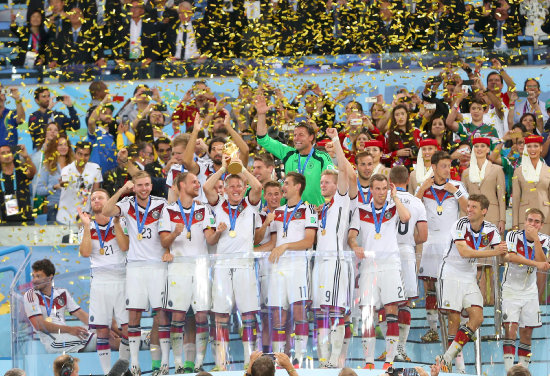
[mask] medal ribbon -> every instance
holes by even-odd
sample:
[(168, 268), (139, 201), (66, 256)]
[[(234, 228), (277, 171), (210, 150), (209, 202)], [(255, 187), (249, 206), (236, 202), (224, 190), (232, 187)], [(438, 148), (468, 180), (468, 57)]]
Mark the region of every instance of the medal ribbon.
[(290, 216), (287, 221), (287, 217), (288, 211), (287, 213), (288, 207), (288, 202), (285, 208), (283, 220), (283, 232), (286, 234), (288, 231), (289, 224), (292, 219), (294, 216), (297, 210), (301, 205), (302, 204), (302, 200), (300, 200), (290, 215)]
[(303, 168), (301, 164), (301, 156), (298, 152), (298, 161), (297, 159), (298, 167), (298, 172), (303, 175), (308, 162), (312, 155), (314, 150), (314, 148), (312, 147), (307, 157), (303, 166)]
[(380, 218), (376, 213), (376, 210), (374, 204), (374, 202), (371, 202), (371, 206), (375, 228), (375, 232), (378, 234), (380, 233), (381, 227), (388, 202), (386, 200), (380, 214)]
[[(13, 186), (14, 194), (17, 194), (17, 184), (16, 171), (14, 170), (13, 174), (11, 179), (13, 183)], [(3, 173), (0, 172), (0, 183), (2, 188), (2, 192), (4, 192), (5, 194), (6, 191), (4, 183), (4, 177)]]
[[(437, 202), (438, 206), (442, 206), (442, 204), (449, 195), (449, 192), (447, 191), (445, 191), (445, 194), (442, 200), (440, 202), (439, 198), (434, 189), (432, 185), (430, 188), (430, 189), (433, 195), (436, 202)], [(448, 179), (445, 181), (448, 182)]]
[(50, 299), (49, 304), (44, 294), (40, 291), (39, 291), (42, 297), (46, 311), (47, 315), (47, 317), (50, 317), (51, 311), (53, 306), (54, 296), (53, 298), (54, 293), (53, 286), (52, 284)]
[(405, 189), (400, 187), (396, 187), (397, 192), (398, 191), (405, 192), (407, 191)]
[(371, 195), (370, 190), (367, 192), (367, 198), (365, 199), (364, 193), (361, 185), (359, 179), (357, 179), (358, 190), (361, 197), (363, 203), (368, 204), (368, 202), (370, 202)]
[(530, 252), (529, 247), (527, 242), (525, 230), (523, 230), (523, 241), (525, 249), (525, 253), (528, 259), (533, 260), (534, 260), (535, 256), (535, 248), (533, 245), (532, 252)]
[(180, 199), (177, 200), (183, 220), (188, 233), (190, 233), (191, 229), (192, 221), (194, 213), (195, 202), (193, 201), (190, 212), (188, 217), (185, 213), (184, 209), (181, 203)]
[(140, 235), (144, 227), (148, 213), (151, 201), (151, 197), (150, 196), (143, 216), (141, 220), (140, 220), (139, 216), (140, 217), (137, 197), (135, 197), (135, 210), (136, 214), (137, 230)]
[(472, 231), (472, 236), (474, 244), (475, 249), (478, 250), (481, 243), (482, 236), (482, 232), (484, 227), (484, 223), (483, 222), (480, 230), (478, 234), (479, 234), (477, 238), (475, 236), (473, 230)]
[(106, 240), (109, 230), (110, 229), (113, 217), (110, 217), (109, 222), (105, 231), (105, 238), (102, 237), (101, 231), (97, 222), (98, 221), (94, 221), (95, 226), (97, 234), (98, 234), (98, 239), (100, 244), (100, 248), (104, 248), (104, 244)]
[(228, 206), (228, 211), (230, 223), (230, 231), (233, 231), (235, 227), (238, 214), (238, 208), (242, 203), (243, 199), (238, 205), (234, 212), (232, 210), (231, 205), (228, 200), (227, 202)]
[(332, 200), (331, 202), (327, 203), (324, 204), (322, 209), (321, 216), (321, 225), (322, 229), (325, 229), (326, 227), (327, 214), (328, 210), (332, 204)]

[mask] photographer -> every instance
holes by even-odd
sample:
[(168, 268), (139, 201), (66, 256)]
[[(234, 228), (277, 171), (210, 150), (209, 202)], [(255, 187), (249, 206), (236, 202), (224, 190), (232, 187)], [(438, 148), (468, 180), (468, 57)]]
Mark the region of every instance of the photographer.
[(210, 88), (206, 85), (205, 81), (194, 81), (192, 89), (188, 90), (172, 115), (172, 121), (174, 125), (178, 127), (178, 129), (175, 128), (175, 134), (179, 132), (179, 125), (184, 123), (185, 127), (184, 132), (192, 132), (195, 116), (195, 115), (200, 112), (202, 117), (206, 115), (210, 106), (217, 106), (217, 101)]
[(255, 351), (251, 354), (249, 363), (245, 375), (246, 376), (275, 376), (275, 367), (276, 365), (286, 370), (289, 376), (298, 376), (298, 374), (287, 354), (279, 353), (264, 354), (260, 351)]
[(129, 98), (117, 114), (116, 117), (124, 121), (126, 115), (128, 121), (133, 124), (135, 120), (139, 116), (143, 117), (143, 113), (147, 108), (151, 100), (152, 100), (159, 104), (162, 104), (162, 100), (158, 88), (154, 87), (152, 90), (146, 84), (141, 84), (136, 87), (132, 98)]

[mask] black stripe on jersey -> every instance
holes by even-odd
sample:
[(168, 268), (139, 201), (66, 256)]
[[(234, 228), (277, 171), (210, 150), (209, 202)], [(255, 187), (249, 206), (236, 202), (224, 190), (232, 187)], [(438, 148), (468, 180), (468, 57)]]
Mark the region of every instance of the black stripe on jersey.
[(337, 223), (336, 228), (336, 239), (337, 251), (340, 251), (339, 246), (339, 228), (341, 219), (342, 211), (342, 207), (339, 207)]
[(461, 228), (468, 223), (469, 223), (469, 221), (467, 217), (461, 217), (457, 222), (455, 228)]
[(166, 278), (165, 283), (164, 290), (165, 291), (161, 292), (162, 296), (162, 303), (161, 301), (162, 307), (159, 308), (166, 309), (168, 306), (168, 299), (167, 301), (168, 296), (167, 291), (168, 293), (168, 278)]
[[(441, 281), (442, 276), (442, 272), (445, 264), (446, 263), (446, 259), (449, 255), (452, 250), (454, 240), (451, 239), (449, 246), (449, 247), (442, 260), (442, 264), (440, 268), (440, 273), (439, 278)], [(441, 307), (440, 305), (439, 307)]]
[(332, 295), (332, 306), (337, 306), (338, 302), (338, 295), (340, 278), (341, 268), (341, 263), (339, 258), (337, 258), (336, 261), (336, 266), (334, 274), (333, 288)]

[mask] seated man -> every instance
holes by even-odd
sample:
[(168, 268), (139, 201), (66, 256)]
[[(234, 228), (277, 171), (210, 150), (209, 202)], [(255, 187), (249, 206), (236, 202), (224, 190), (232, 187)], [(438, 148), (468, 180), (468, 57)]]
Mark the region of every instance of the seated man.
[(96, 338), (94, 333), (90, 332), (83, 326), (67, 326), (65, 320), (65, 311), (76, 317), (86, 326), (88, 325), (88, 314), (80, 308), (66, 289), (53, 287), (53, 278), (55, 274), (55, 267), (49, 259), (44, 259), (35, 262), (32, 266), (32, 282), (34, 287), (26, 292), (24, 298), (24, 305), (26, 314), (34, 328), (38, 333), (40, 339), (48, 353), (85, 352), (96, 351)]

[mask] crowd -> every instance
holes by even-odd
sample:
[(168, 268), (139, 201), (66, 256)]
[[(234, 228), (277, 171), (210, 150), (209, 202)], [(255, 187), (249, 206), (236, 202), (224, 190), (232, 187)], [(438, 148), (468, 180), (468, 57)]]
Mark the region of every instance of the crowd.
[[(56, 268), (45, 259), (33, 265), (33, 286), (25, 295), (25, 310), (48, 352), (97, 351), (105, 375), (111, 367), (110, 350), (117, 347), (123, 359), (131, 359), (131, 373), (140, 375), (141, 314), (150, 307), (155, 313), (155, 333), (150, 346), (156, 374), (167, 374), (172, 350), (177, 374), (201, 369), (209, 340), (218, 371), (227, 367), (230, 315), (238, 309), (245, 363), (259, 346), (264, 352), (291, 353), (296, 366), (302, 364), (307, 353), (312, 315), (320, 365), (325, 368), (342, 367), (346, 361), (353, 319), (360, 322), (366, 368), (374, 368), (375, 326), (379, 325), (385, 337), (384, 367), (409, 359), (406, 350), (413, 301), (418, 298), (418, 278), (424, 282), (426, 317), (430, 330), (421, 338), (425, 342), (438, 342), (438, 311), (448, 315), (449, 348), (438, 360), (443, 369), (465, 370), (462, 349), (483, 322), (483, 304), (494, 304), (488, 290), (501, 287), (505, 334), (502, 356), (507, 370), (514, 366), (519, 326), (518, 361), (529, 365), (533, 327), (541, 326), (539, 304), (545, 291), (550, 228), (550, 169), (548, 165), (550, 103), (541, 101), (539, 80), (528, 79), (518, 87), (496, 58), (485, 83), (481, 79), (481, 64), (462, 66), (463, 74), (451, 66), (427, 80), (421, 94), (399, 89), (390, 104), (377, 97), (368, 98), (370, 109), (351, 99), (346, 87), (334, 99), (317, 84), (305, 84), (294, 98), (267, 83), (242, 82), (237, 100), (217, 99), (204, 81), (196, 81), (170, 115), (158, 89), (140, 85), (116, 115), (106, 83), (95, 81), (90, 86), (91, 103), (83, 126), (69, 96), (53, 98), (46, 86), (35, 89), (34, 98), (39, 108), (28, 119), (33, 152), (18, 144), (17, 126), (27, 118), (17, 88), (0, 92), (2, 111), (0, 126), (0, 203), (2, 224), (31, 224), (36, 213), (46, 213), (51, 223), (79, 225), (80, 256), (91, 258), (90, 316), (75, 303), (66, 289), (52, 286)], [(502, 286), (490, 286), (491, 266), (477, 266), (476, 259), (493, 259), (506, 265)], [(86, 126), (88, 136), (72, 145), (70, 133)], [(75, 315), (85, 326), (66, 326), (65, 311)], [(15, 99), (16, 109), (4, 108), (6, 92)], [(512, 207), (513, 228), (506, 227), (506, 209)], [(344, 118), (336, 121), (335, 106), (345, 106)], [(344, 251), (354, 252), (359, 265), (349, 261)], [(117, 331), (118, 343), (110, 343), (110, 330)], [(256, 265), (254, 252), (268, 252)], [(416, 265), (416, 253), (422, 253), (419, 269)]]
[(279, 0), (212, 0), (196, 2), (189, 0), (160, 0), (148, 1), (134, 0), (112, 1), (29, 0), (26, 21), (12, 24), (12, 30), (18, 41), (13, 51), (16, 55), (13, 65), (30, 67), (35, 66), (54, 67), (82, 64), (104, 66), (107, 60), (115, 60), (120, 67), (132, 63), (144, 67), (156, 61), (177, 62), (202, 62), (208, 59), (244, 58), (278, 56), (357, 54), (391, 52), (460, 50), (464, 42), (464, 34), (470, 23), (482, 37), (481, 48), (502, 51), (520, 48), (518, 37), (522, 35), (533, 37), (535, 43), (546, 39), (550, 29), (549, 2), (545, 0), (485, 0), (482, 5), (475, 7), (462, 0), (447, 2), (438, 0), (399, 1), (377, 0), (362, 1), (356, 0)]

